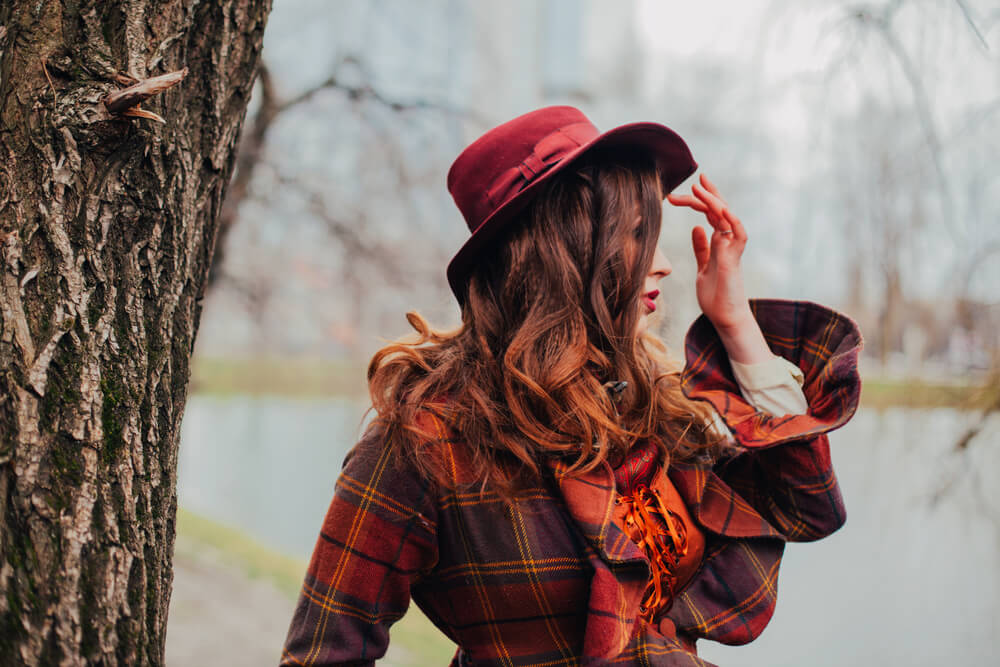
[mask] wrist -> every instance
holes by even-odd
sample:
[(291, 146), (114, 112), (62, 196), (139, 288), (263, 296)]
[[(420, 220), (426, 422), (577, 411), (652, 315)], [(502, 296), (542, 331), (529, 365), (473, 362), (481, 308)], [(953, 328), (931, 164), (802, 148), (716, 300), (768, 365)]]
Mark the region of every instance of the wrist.
[(729, 358), (734, 361), (745, 364), (754, 364), (768, 361), (774, 356), (767, 344), (759, 326), (748, 307), (746, 315), (721, 325), (713, 323)]
[(745, 308), (724, 318), (716, 318), (706, 315), (720, 336), (731, 338), (740, 336), (742, 332), (748, 329), (759, 328), (747, 302)]

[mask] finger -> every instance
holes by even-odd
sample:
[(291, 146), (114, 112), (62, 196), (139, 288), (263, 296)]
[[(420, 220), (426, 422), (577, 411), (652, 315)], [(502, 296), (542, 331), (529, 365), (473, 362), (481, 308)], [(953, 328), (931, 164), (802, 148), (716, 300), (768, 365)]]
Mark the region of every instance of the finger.
[(726, 208), (723, 202), (696, 184), (692, 186), (692, 190), (701, 202), (708, 206), (712, 214), (707, 216), (714, 229), (719, 232), (727, 232), (731, 231), (731, 226), (725, 217), (724, 213)]
[(724, 201), (716, 186), (708, 179), (707, 175), (704, 172), (700, 174), (699, 179), (700, 182), (704, 188), (724, 203)]
[(709, 210), (705, 204), (690, 195), (677, 195), (669, 194), (666, 199), (672, 204), (676, 206), (682, 206), (689, 207), (700, 212), (704, 213)]
[(748, 238), (745, 228), (740, 220), (730, 211), (727, 208), (724, 212), (726, 219), (729, 223), (733, 232), (734, 239), (745, 243)]
[(722, 208), (726, 206), (725, 201), (720, 197), (697, 183), (692, 184), (692, 192), (697, 195), (700, 199), (717, 207)]
[(697, 199), (705, 204), (714, 211), (717, 216), (721, 217), (722, 210), (725, 206), (723, 202), (712, 194), (699, 186), (698, 184), (692, 184), (692, 193), (697, 197)]
[(710, 257), (710, 245), (705, 230), (700, 226), (695, 226), (692, 230), (692, 245), (697, 265), (697, 269), (699, 273), (704, 269), (708, 262)]

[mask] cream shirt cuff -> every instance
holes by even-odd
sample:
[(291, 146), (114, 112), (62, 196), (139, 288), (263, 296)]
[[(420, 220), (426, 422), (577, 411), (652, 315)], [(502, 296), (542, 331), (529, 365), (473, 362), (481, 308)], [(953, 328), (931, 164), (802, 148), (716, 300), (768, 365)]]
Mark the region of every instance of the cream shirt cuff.
[(744, 364), (730, 360), (735, 379), (744, 398), (759, 411), (765, 412), (775, 416), (786, 415), (807, 414), (808, 404), (801, 388), (804, 378), (800, 369), (794, 364), (779, 356), (774, 356), (771, 360), (754, 364)]

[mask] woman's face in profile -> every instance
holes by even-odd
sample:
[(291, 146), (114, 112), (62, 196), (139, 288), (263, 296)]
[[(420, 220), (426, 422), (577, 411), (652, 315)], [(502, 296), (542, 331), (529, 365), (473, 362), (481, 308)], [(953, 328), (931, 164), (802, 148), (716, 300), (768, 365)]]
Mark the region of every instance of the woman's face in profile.
[[(657, 307), (656, 300), (659, 294), (659, 281), (672, 272), (672, 266), (660, 247), (657, 238), (657, 242), (651, 263), (646, 273), (640, 295), (639, 302), (640, 313), (636, 325), (636, 336), (641, 336), (648, 329), (650, 317)], [(643, 254), (641, 248), (644, 241), (641, 216), (637, 215), (633, 223), (631, 239), (634, 244), (632, 251), (637, 255)]]
[(637, 328), (636, 335), (640, 336), (648, 330), (650, 316), (656, 309), (656, 299), (659, 294), (658, 282), (672, 272), (672, 266), (658, 244), (657, 244), (653, 259), (645, 278), (640, 299), (640, 316), (637, 321)]

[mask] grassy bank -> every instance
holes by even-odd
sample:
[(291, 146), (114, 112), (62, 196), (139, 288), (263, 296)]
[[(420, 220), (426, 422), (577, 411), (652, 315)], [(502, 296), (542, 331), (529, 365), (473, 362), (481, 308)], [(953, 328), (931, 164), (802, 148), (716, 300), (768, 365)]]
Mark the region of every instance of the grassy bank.
[[(364, 366), (355, 363), (330, 360), (284, 360), (278, 359), (232, 360), (195, 358), (192, 371), (192, 391), (196, 393), (221, 394), (261, 394), (304, 397), (323, 396), (367, 397)], [(960, 409), (982, 409), (997, 402), (1000, 392), (1000, 387), (966, 382), (933, 382), (915, 379), (893, 380), (873, 377), (864, 379), (861, 405), (876, 409), (892, 407), (926, 408), (949, 407)]]
[(269, 581), (290, 598), (297, 597), (307, 563), (265, 547), (240, 531), (180, 508), (177, 514), (177, 551), (198, 558), (211, 558), (228, 567), (234, 567), (254, 579), (262, 578)]
[(917, 408), (922, 409), (947, 407), (965, 410), (981, 410), (997, 404), (1000, 394), (1000, 387), (989, 384), (972, 384), (933, 382), (918, 380), (889, 380), (876, 378), (863, 380), (862, 406), (875, 409), (883, 409), (891, 407)]
[[(201, 561), (224, 567), (229, 571), (243, 572), (249, 579), (263, 579), (271, 583), (291, 599), (297, 598), (306, 568), (306, 562), (280, 553), (261, 544), (240, 531), (180, 508), (177, 517), (177, 553)], [(379, 664), (401, 667), (448, 664), (456, 647), (412, 604), (406, 616), (392, 627), (389, 654)]]
[(220, 394), (266, 394), (288, 396), (367, 396), (366, 370), (363, 365), (342, 361), (328, 360), (274, 359), (216, 359), (196, 357), (192, 365), (191, 391), (195, 393)]

